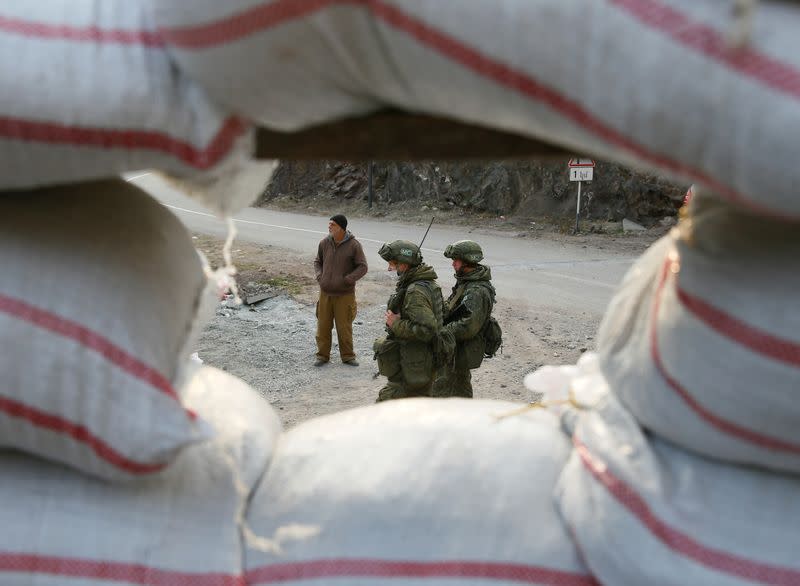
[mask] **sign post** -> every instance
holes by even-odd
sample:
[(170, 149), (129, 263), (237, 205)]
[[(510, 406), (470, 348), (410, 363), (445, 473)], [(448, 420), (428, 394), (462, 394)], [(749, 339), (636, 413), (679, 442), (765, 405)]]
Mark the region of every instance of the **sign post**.
[(570, 181), (578, 181), (578, 190), (576, 212), (576, 217), (575, 232), (577, 233), (579, 229), (579, 222), (581, 191), (581, 186), (583, 181), (591, 181), (593, 178), (593, 173), (595, 165), (594, 161), (590, 159), (570, 159), (568, 165)]
[(373, 201), (373, 182), (374, 162), (370, 161), (368, 164), (368, 208), (371, 209)]

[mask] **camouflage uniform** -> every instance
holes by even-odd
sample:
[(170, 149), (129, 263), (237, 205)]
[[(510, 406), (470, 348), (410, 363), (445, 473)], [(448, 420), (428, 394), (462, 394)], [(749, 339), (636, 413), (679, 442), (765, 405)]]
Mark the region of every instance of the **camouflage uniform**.
[(437, 276), (433, 268), (420, 262), (417, 266), (413, 266), (400, 275), (395, 292), (390, 298), (386, 308), (400, 316), (393, 324), (391, 328), (387, 327), (388, 334), (385, 339), (376, 340), (376, 358), (382, 349), (392, 345), (398, 353), (397, 361), (399, 368), (392, 374), (387, 375), (388, 383), (380, 389), (377, 401), (382, 401), (417, 396), (429, 396), (434, 377), (434, 370), (432, 346), (435, 334), (442, 328), (443, 304), (441, 290), (435, 280)]
[(435, 382), (432, 395), (436, 397), (458, 397), (473, 398), (470, 369), (479, 368), (484, 356), (484, 341), (480, 333), (491, 313), (495, 300), (495, 290), (491, 282), (491, 271), (488, 266), (477, 264), (473, 271), (456, 273), (456, 284), (445, 304), (444, 327), (454, 335), (457, 344), (455, 360), (441, 369)]

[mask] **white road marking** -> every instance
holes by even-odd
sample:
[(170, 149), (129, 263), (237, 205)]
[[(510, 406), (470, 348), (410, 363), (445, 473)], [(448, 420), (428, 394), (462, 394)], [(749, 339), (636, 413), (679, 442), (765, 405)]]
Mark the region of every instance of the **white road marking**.
[(544, 274), (590, 285), (606, 288), (612, 290), (617, 289), (617, 284), (610, 284), (599, 281), (592, 280), (556, 272), (544, 270), (536, 270), (537, 274)]
[[(318, 234), (327, 234), (327, 232), (284, 226), (233, 218), (233, 221), (237, 223), (246, 224), (257, 225), (266, 227), (286, 229), (288, 230)], [(212, 218), (223, 222), (219, 217), (213, 214), (201, 212), (167, 204), (161, 204), (166, 207), (187, 213), (189, 213)]]
[[(275, 225), (261, 222), (232, 218), (235, 223), (247, 224), (303, 232), (324, 235), (328, 233), (327, 231), (321, 231), (298, 228), (280, 225)], [(213, 214), (206, 213), (167, 204), (161, 204), (166, 207), (187, 213), (199, 215), (219, 220), (219, 217)], [(359, 241), (383, 244), (383, 241), (359, 237)], [(438, 253), (443, 252), (435, 249), (422, 248), (423, 251)]]

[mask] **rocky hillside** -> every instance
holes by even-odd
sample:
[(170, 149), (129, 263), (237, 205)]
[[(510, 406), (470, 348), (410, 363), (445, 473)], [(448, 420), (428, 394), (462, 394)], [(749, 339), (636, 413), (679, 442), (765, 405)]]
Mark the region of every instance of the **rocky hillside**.
[[(515, 161), (511, 162), (433, 162), (423, 163), (377, 162), (373, 164), (373, 198), (376, 203), (414, 200), (428, 206), (519, 217), (571, 218), (575, 215), (577, 184), (569, 182), (566, 162)], [(581, 217), (587, 220), (617, 222), (626, 218), (650, 227), (666, 216), (675, 216), (687, 186), (672, 184), (656, 176), (633, 172), (615, 164), (598, 162), (594, 172), (594, 181), (582, 185)], [(368, 198), (368, 164), (355, 165), (350, 163), (328, 161), (324, 162), (282, 162), (262, 196), (262, 203), (285, 196), (355, 200)]]

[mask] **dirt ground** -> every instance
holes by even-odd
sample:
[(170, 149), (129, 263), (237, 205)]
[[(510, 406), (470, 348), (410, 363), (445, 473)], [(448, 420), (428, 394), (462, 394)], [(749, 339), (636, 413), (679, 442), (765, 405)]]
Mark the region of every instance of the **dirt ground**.
[[(382, 270), (371, 270), (357, 285), (358, 314), (353, 326), (355, 349), (360, 365), (354, 368), (340, 363), (335, 335), (331, 363), (315, 368), (315, 303), (318, 291), (314, 277), (311, 252), (301, 255), (276, 247), (237, 242), (233, 248), (233, 259), (240, 271), (239, 282), (248, 291), (269, 292), (272, 297), (249, 306), (236, 307), (229, 301), (219, 306), (213, 319), (204, 330), (196, 349), (203, 362), (237, 375), (252, 386), (273, 405), (287, 429), (306, 419), (374, 402), (385, 379), (378, 377), (372, 350), (373, 339), (384, 334), (383, 316), (387, 298), (394, 289), (394, 276)], [(485, 361), (480, 369), (473, 371), (473, 385), (476, 397), (526, 402), (532, 398), (521, 382), (526, 374), (545, 364), (572, 364), (586, 351), (594, 349), (594, 338), (599, 322), (584, 314), (525, 313), (525, 318), (500, 295), (494, 312), (504, 331), (503, 353)], [(522, 237), (557, 239), (568, 238), (577, 243), (618, 251), (622, 254), (640, 253), (663, 232), (651, 231), (633, 236), (598, 234), (568, 235), (550, 225)], [(195, 243), (215, 266), (221, 261), (222, 241), (206, 235), (194, 234)], [(499, 230), (512, 230), (518, 238), (519, 227), (496, 218)], [(440, 275), (444, 290), (448, 291), (453, 275)], [(463, 223), (485, 222), (486, 218), (464, 218)], [(347, 209), (346, 214), (354, 216), (355, 209)]]

